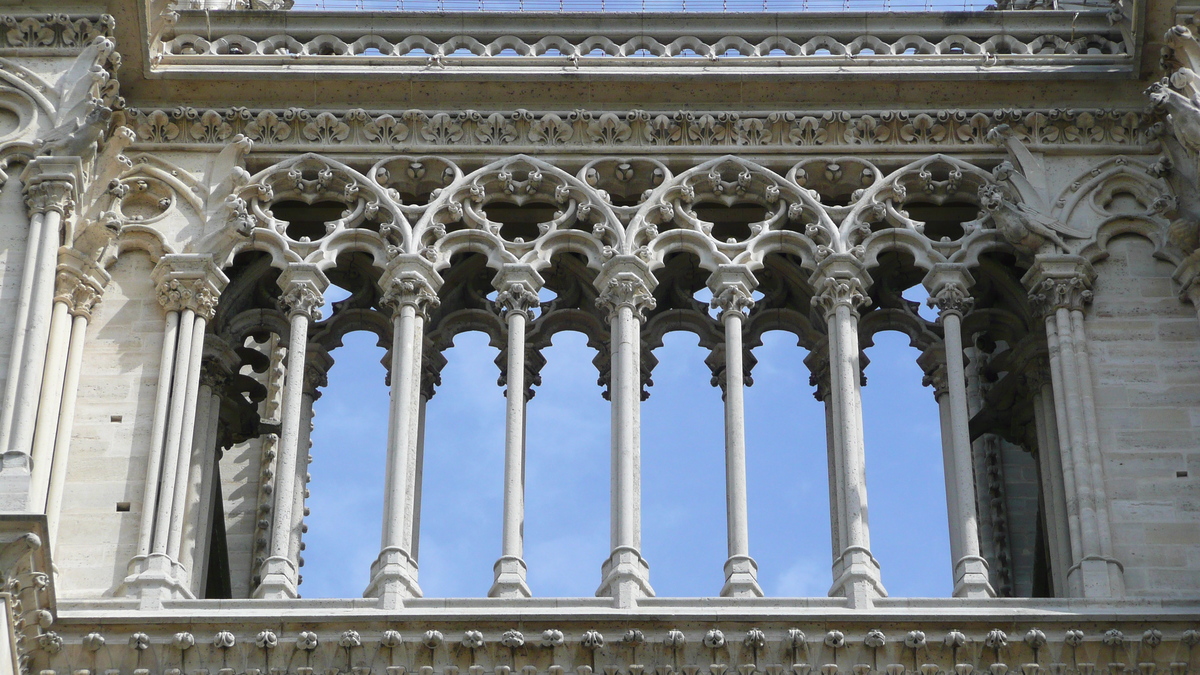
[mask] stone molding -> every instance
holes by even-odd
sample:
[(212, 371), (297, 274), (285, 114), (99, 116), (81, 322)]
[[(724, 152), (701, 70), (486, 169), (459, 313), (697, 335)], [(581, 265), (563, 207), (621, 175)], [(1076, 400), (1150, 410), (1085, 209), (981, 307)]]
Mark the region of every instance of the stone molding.
[(593, 111), (585, 110), (559, 111), (395, 110), (391, 111), (279, 109), (200, 109), (183, 107), (169, 110), (129, 108), (126, 119), (141, 147), (224, 146), (240, 134), (253, 141), (257, 150), (393, 150), (400, 144), (413, 154), (480, 151), (560, 148), (574, 153), (591, 149), (609, 154), (618, 148), (653, 148), (656, 153), (672, 147), (709, 148), (722, 154), (730, 149), (779, 150), (889, 148), (967, 150), (998, 153), (1002, 151), (987, 140), (988, 131), (1004, 123), (1021, 142), (1034, 149), (1093, 147), (1127, 151), (1145, 146), (1157, 138), (1153, 116), (1142, 110), (1097, 109), (872, 111), (868, 112), (830, 111)]

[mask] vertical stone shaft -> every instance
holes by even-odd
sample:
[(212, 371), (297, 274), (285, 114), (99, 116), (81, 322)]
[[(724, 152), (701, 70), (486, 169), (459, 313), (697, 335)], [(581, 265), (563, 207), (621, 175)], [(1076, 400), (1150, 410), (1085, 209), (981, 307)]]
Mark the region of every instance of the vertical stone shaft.
[(62, 403), (59, 409), (57, 424), (58, 432), (54, 439), (53, 456), (46, 505), (48, 538), (52, 549), (56, 545), (61, 516), (63, 495), (65, 487), (76, 402), (86, 334), (92, 309), (99, 296), (93, 292), (81, 298), (77, 297), (71, 310), (72, 318), (63, 383)]
[(67, 298), (55, 298), (50, 320), (49, 339), (46, 349), (45, 366), (31, 451), (31, 477), (29, 506), (30, 512), (44, 512), (49, 485), (54, 443), (62, 398), (68, 345), (72, 325)]
[(489, 592), (489, 597), (530, 597), (531, 593), (526, 580), (526, 565), (523, 559), (523, 536), (525, 491), (526, 409), (529, 393), (526, 378), (525, 336), (532, 309), (538, 305), (538, 291), (543, 283), (541, 277), (530, 266), (504, 265), (494, 284), (498, 290), (496, 303), (504, 312), (507, 325), (506, 402), (506, 418), (502, 530), (502, 553), (494, 568), (494, 582)]
[(826, 322), (829, 338), (830, 383), (837, 455), (841, 471), (837, 477), (842, 497), (839, 507), (838, 523), (843, 533), (841, 539), (845, 544), (834, 567), (839, 572), (830, 594), (846, 597), (851, 607), (869, 607), (876, 598), (887, 596), (879, 577), (879, 566), (870, 551), (865, 474), (865, 451), (861, 402), (861, 378), (857, 322), (858, 308), (867, 301), (864, 289), (869, 280), (856, 259), (846, 255), (832, 255), (824, 261), (811, 282), (816, 291), (812, 302), (821, 308)]
[(200, 420), (197, 415), (204, 337), (207, 321), (203, 315), (197, 314), (193, 322), (191, 342), (184, 393), (184, 404), (182, 416), (182, 430), (178, 448), (176, 480), (172, 495), (172, 505), (169, 525), (168, 554), (174, 560), (180, 560), (189, 485), (194, 453), (193, 443), (197, 424), (207, 426), (208, 419)]
[(946, 390), (948, 407), (951, 456), (947, 461), (947, 488), (949, 519), (954, 523), (951, 530), (957, 530), (958, 550), (955, 554), (954, 569), (954, 596), (980, 598), (996, 596), (990, 583), (987, 563), (981, 555), (971, 437), (962, 333), (962, 317), (974, 304), (968, 289), (975, 282), (964, 267), (954, 264), (937, 264), (926, 277), (924, 283), (930, 294), (929, 305), (938, 308), (944, 335)]
[(271, 598), (298, 598), (298, 561), (291, 556), (295, 524), (293, 513), (295, 506), (295, 490), (304, 488), (297, 484), (296, 476), (303, 419), (303, 398), (305, 385), (306, 351), (310, 323), (319, 319), (324, 290), (328, 287), (328, 281), (320, 270), (309, 264), (292, 264), (281, 274), (278, 282), (283, 292), (280, 303), (287, 310), (289, 325), (287, 367), (282, 396), (279, 450), (276, 462), (276, 482), (273, 497), (273, 519), (268, 556), (262, 565), (261, 580), (254, 597)]
[(60, 242), (62, 212), (48, 209), (45, 213), (38, 249), (22, 352), (17, 371), (9, 378), (19, 380), (19, 386), (14, 404), (11, 438), (6, 450), (10, 453), (30, 454), (32, 448), (38, 405), (40, 400), (47, 355), (55, 284), (57, 254)]
[(172, 375), (174, 371), (175, 355), (180, 323), (180, 311), (169, 309), (166, 313), (154, 412), (142, 505), (137, 556), (144, 557), (151, 552), (157, 509), (158, 492), (161, 481), (160, 475), (163, 458), (163, 446), (168, 419)]
[(381, 280), (384, 290), (381, 304), (391, 309), (393, 337), (391, 369), (391, 405), (389, 419), (389, 443), (385, 471), (384, 507), (380, 554), (371, 567), (371, 580), (363, 596), (379, 598), (381, 608), (390, 609), (401, 607), (405, 599), (421, 596), (417, 563), (407, 548), (412, 542), (415, 511), (417, 455), (420, 436), (422, 353), (424, 344), (424, 325), (429, 313), (440, 304), (436, 293), (442, 281), (426, 259), (413, 255), (402, 255), (395, 258)]
[(643, 262), (633, 256), (618, 256), (609, 261), (595, 282), (601, 293), (596, 304), (608, 314), (611, 343), (610, 397), (611, 401), (611, 501), (610, 556), (602, 566), (602, 581), (596, 595), (612, 598), (616, 607), (632, 607), (640, 598), (654, 596), (649, 581), (649, 567), (640, 553), (640, 465), (641, 342), (640, 331), (643, 312), (656, 306), (651, 291), (655, 281)]
[(750, 555), (749, 544), (744, 396), (743, 331), (745, 314), (753, 305), (752, 293), (758, 282), (747, 267), (738, 265), (721, 265), (708, 282), (713, 295), (711, 306), (721, 310), (720, 318), (724, 329), (724, 400), (727, 538), (728, 557), (724, 567), (725, 581), (720, 594), (725, 597), (760, 597), (764, 594), (757, 580), (757, 564)]
[(10, 447), (11, 435), (17, 401), (21, 388), (21, 366), (28, 327), (30, 310), (33, 303), (33, 295), (39, 258), (38, 254), (46, 225), (46, 214), (42, 212), (32, 213), (29, 227), (13, 329), (9, 367), (4, 393), (3, 404), (0, 408), (0, 451), (6, 451)]
[(154, 532), (152, 553), (165, 556), (168, 552), (169, 532), (177, 474), (179, 469), (180, 441), (182, 435), (183, 413), (186, 396), (188, 368), (191, 362), (192, 338), (194, 334), (195, 311), (185, 307), (181, 312), (174, 357), (175, 371), (171, 382), (169, 415), (162, 460), (162, 470)]

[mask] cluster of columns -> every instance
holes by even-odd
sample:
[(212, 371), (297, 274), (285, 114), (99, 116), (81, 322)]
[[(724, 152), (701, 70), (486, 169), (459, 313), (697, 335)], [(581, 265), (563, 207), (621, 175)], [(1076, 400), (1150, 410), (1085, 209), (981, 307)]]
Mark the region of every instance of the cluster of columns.
[[(8, 374), (0, 408), (0, 488), (0, 509), (11, 512), (42, 512), (46, 505), (50, 458), (55, 438), (46, 434), (56, 432), (57, 413), (48, 421), (53, 408), (60, 408), (65, 365), (63, 361), (70, 332), (69, 293), (59, 293), (57, 274), (58, 259), (65, 226), (74, 209), (82, 175), (82, 168), (78, 158), (41, 157), (32, 161), (22, 176), (29, 226), (15, 315)], [(49, 349), (54, 315), (58, 317), (57, 343), (53, 352)], [(42, 419), (42, 438), (36, 439), (40, 408), (44, 402), (48, 405)], [(39, 442), (42, 451), (36, 466), (33, 458), (35, 442)], [(89, 277), (89, 269), (79, 268), (80, 280)], [(59, 304), (54, 298), (61, 295), (65, 301)]]
[(212, 389), (202, 398), (201, 375), (207, 324), (214, 317), (218, 298), (229, 281), (209, 256), (196, 254), (163, 255), (153, 273), (159, 301), (165, 313), (158, 382), (148, 456), (137, 549), (119, 593), (140, 598), (144, 607), (159, 606), (163, 600), (194, 597), (192, 569), (184, 564), (184, 525), (195, 506), (189, 496), (193, 484), (203, 479), (192, 475), (193, 470), (203, 473), (205, 444), (212, 427)]
[(1092, 299), (1091, 285), (1096, 273), (1083, 257), (1068, 255), (1039, 255), (1022, 280), (1029, 292), (1031, 309), (1045, 321), (1051, 385), (1035, 393), (1035, 411), (1045, 425), (1038, 442), (1046, 441), (1044, 479), (1050, 478), (1051, 491), (1046, 495), (1056, 508), (1061, 506), (1067, 515), (1067, 534), (1050, 532), (1052, 552), (1071, 553), (1064, 581), (1069, 595), (1102, 598), (1123, 596), (1123, 567), (1114, 556), (1092, 377), (1083, 309)]

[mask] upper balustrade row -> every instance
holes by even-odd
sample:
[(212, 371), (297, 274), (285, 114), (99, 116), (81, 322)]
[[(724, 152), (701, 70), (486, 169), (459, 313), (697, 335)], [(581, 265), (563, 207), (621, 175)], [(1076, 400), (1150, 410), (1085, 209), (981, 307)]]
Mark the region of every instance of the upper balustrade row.
[(1116, 72), (1130, 67), (1134, 43), (1121, 8), (1070, 13), (1050, 11), (933, 13), (822, 13), (790, 14), (690, 14), (683, 23), (673, 13), (603, 14), (537, 12), (491, 13), (391, 12), (387, 13), (327, 12), (300, 15), (281, 12), (180, 10), (154, 47), (158, 66), (203, 66), (217, 62), (237, 68), (281, 64), (331, 64), (421, 71), (490, 68), (503, 68), (507, 77), (538, 69), (624, 70), (647, 74), (700, 67), (708, 74), (764, 66), (777, 76), (780, 67), (834, 66), (855, 71), (894, 67), (991, 68), (997, 75), (1011, 67), (1039, 68), (1054, 65), (1057, 77), (1071, 70), (1093, 73)]

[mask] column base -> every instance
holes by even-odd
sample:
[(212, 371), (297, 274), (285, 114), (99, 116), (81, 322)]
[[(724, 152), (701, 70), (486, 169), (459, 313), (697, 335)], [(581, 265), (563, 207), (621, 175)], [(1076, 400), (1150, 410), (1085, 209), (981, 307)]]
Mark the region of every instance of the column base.
[(146, 556), (136, 556), (129, 563), (127, 576), (115, 592), (116, 596), (134, 597), (139, 599), (141, 609), (146, 610), (162, 609), (164, 601), (182, 599), (195, 599), (188, 587), (188, 575), (183, 566), (164, 554), (151, 554)]
[(649, 566), (641, 556), (639, 551), (631, 547), (620, 547), (613, 550), (609, 559), (602, 564), (601, 572), (603, 581), (596, 593), (596, 597), (608, 597), (614, 599), (614, 606), (620, 608), (635, 607), (639, 598), (654, 597), (654, 592), (649, 582)]
[(876, 599), (888, 597), (880, 579), (880, 567), (868, 549), (852, 545), (843, 551), (834, 568), (840, 567), (841, 571), (828, 594), (832, 597), (845, 597), (851, 608), (870, 608)]
[(503, 556), (495, 563), (494, 568), (495, 581), (488, 593), (488, 597), (501, 598), (529, 598), (532, 594), (526, 580), (527, 572), (527, 566), (521, 558), (514, 556)]
[(299, 581), (298, 571), (294, 562), (284, 557), (273, 556), (266, 559), (260, 569), (261, 582), (254, 590), (252, 597), (262, 599), (295, 599), (299, 597), (298, 587)]
[(997, 595), (990, 584), (988, 564), (984, 558), (977, 556), (964, 556), (956, 562), (954, 576), (955, 580), (953, 593), (953, 597), (972, 598), (992, 598)]
[(404, 600), (422, 597), (422, 592), (417, 582), (417, 565), (405, 551), (395, 547), (384, 548), (371, 567), (371, 581), (362, 596), (377, 598), (381, 609), (397, 609), (402, 607)]
[(1087, 556), (1069, 570), (1067, 575), (1077, 577), (1083, 596), (1089, 598), (1118, 598), (1124, 596), (1123, 571), (1123, 565), (1115, 559), (1102, 556)]
[(721, 597), (763, 597), (764, 594), (757, 580), (757, 574), (758, 570), (756, 562), (749, 556), (731, 556), (724, 565), (725, 581), (720, 593)]

